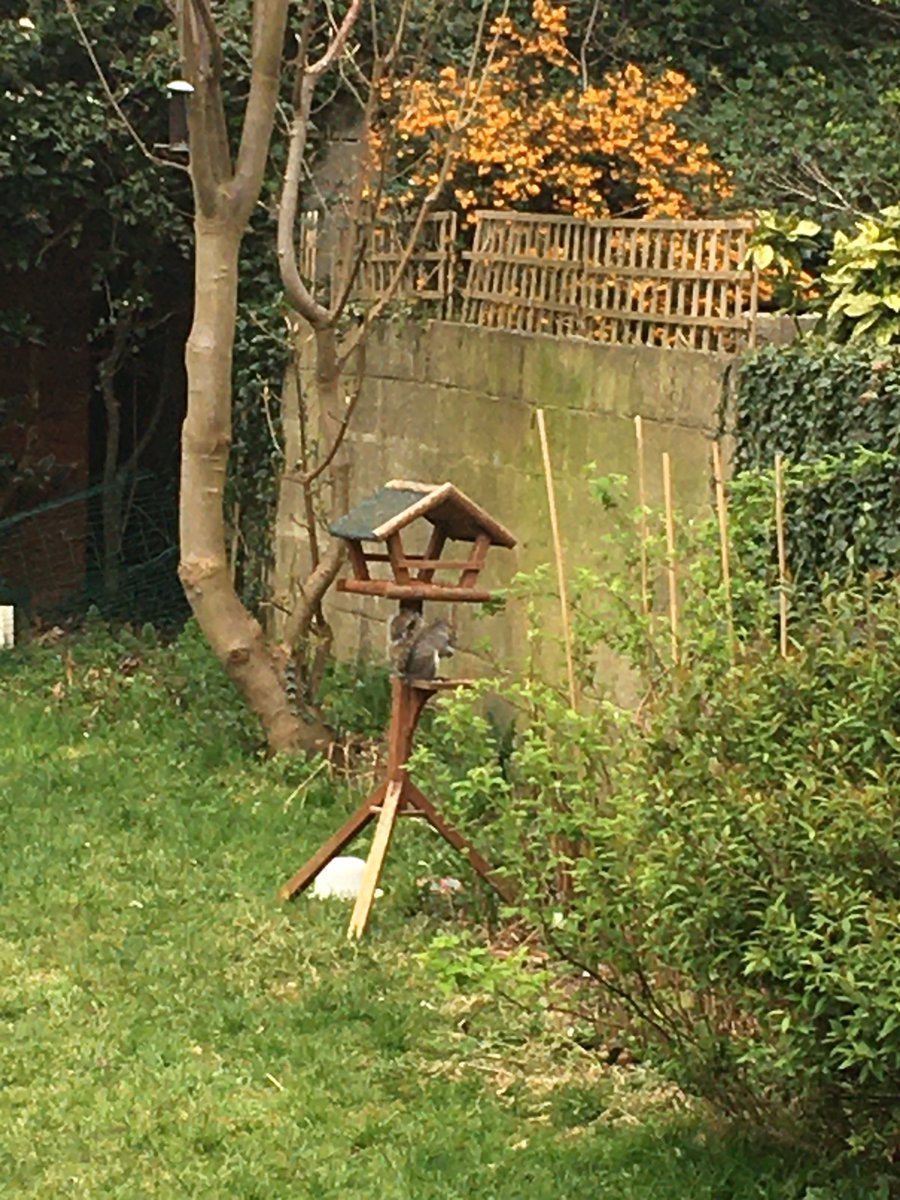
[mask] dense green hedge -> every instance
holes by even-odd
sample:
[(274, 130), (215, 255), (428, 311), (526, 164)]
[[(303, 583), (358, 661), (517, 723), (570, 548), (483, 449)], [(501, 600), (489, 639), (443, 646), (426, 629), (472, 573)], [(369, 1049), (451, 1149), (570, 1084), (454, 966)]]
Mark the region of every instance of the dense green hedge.
[(816, 338), (803, 338), (784, 347), (764, 347), (744, 360), (739, 374), (734, 420), (736, 474), (772, 467), (776, 452), (783, 454), (788, 470), (786, 517), (789, 567), (798, 584), (813, 582), (825, 574), (843, 578), (850, 567), (866, 570), (895, 571), (900, 563), (900, 348), (833, 345)]

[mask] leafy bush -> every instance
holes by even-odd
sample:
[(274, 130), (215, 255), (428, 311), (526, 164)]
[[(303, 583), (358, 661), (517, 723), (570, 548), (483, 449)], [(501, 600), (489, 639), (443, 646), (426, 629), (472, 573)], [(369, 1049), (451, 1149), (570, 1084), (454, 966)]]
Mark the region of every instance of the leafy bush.
[(321, 687), (320, 696), (326, 721), (338, 738), (354, 735), (366, 738), (380, 738), (388, 724), (391, 704), (389, 674), (386, 667), (362, 663), (350, 664), (334, 661), (328, 664)]
[(795, 312), (805, 306), (804, 301), (816, 284), (809, 270), (821, 253), (819, 242), (822, 232), (821, 224), (813, 220), (766, 210), (756, 212), (756, 224), (752, 234), (745, 265), (754, 265), (760, 273), (760, 286), (761, 300), (770, 302), (778, 309)]
[(808, 337), (784, 347), (764, 347), (742, 362), (735, 404), (735, 470), (738, 478), (772, 469), (775, 454), (783, 454), (788, 467), (786, 510), (788, 567), (797, 586), (814, 585), (822, 574), (840, 578), (860, 570), (894, 571), (900, 561), (900, 350), (857, 345), (839, 346)]
[(855, 340), (865, 335), (881, 346), (900, 341), (900, 204), (880, 210), (878, 216), (858, 221), (854, 235), (836, 232), (831, 257), (823, 278), (833, 295), (826, 314), (825, 326), (828, 333), (839, 340)]
[[(895, 680), (900, 651), (900, 584), (831, 592), (795, 631), (791, 655), (783, 659), (767, 622), (769, 579), (745, 579), (732, 643), (719, 589), (712, 578), (703, 524), (679, 552), (683, 564), (683, 628), (678, 669), (667, 668), (667, 631), (654, 614), (643, 620), (623, 578), (601, 570), (581, 579), (574, 616), (585, 711), (573, 712), (558, 690), (537, 678), (493, 683), (517, 712), (512, 750), (501, 760), (486, 722), (461, 697), (446, 704), (435, 721), (433, 744), (418, 751), (416, 766), (448, 800), (448, 807), (502, 863), (518, 889), (513, 912), (541, 930), (548, 946), (588, 981), (602, 1022), (625, 1032), (686, 1088), (799, 1142), (823, 1142), (883, 1160), (900, 1145), (900, 758), (900, 693)], [(608, 698), (600, 666), (609, 647), (627, 658), (642, 701), (637, 716)]]
[(859, 219), (851, 233), (841, 229), (826, 231), (819, 222), (805, 217), (766, 210), (758, 210), (745, 265), (754, 265), (760, 273), (760, 300), (763, 305), (791, 313), (804, 312), (820, 314), (818, 331), (838, 343), (864, 340), (882, 348), (900, 341), (900, 204), (881, 209), (875, 216)]
[(93, 612), (77, 635), (47, 635), (43, 642), (22, 645), (4, 655), (0, 664), (0, 678), (9, 672), (27, 676), (29, 688), (47, 696), (51, 711), (61, 716), (76, 714), (82, 720), (85, 738), (119, 725), (132, 730), (139, 740), (166, 738), (173, 759), (202, 757), (212, 769), (240, 761), (260, 748), (259, 730), (192, 620), (173, 643), (160, 646), (154, 627), (112, 629)]
[(568, 45), (571, 36), (569, 6), (535, 0), (530, 17), (520, 24), (504, 12), (490, 23), (488, 36), (492, 51), (480, 78), (471, 78), (469, 70), (447, 65), (431, 78), (412, 77), (401, 92), (398, 131), (402, 144), (400, 206), (408, 206), (439, 180), (439, 167), (458, 112), (468, 111), (450, 167), (448, 199), (464, 213), (473, 214), (478, 208), (517, 209), (542, 213), (559, 211), (590, 219), (613, 214), (652, 217), (684, 216), (718, 205), (732, 188), (704, 142), (692, 142), (677, 125), (677, 116), (696, 92), (686, 75), (672, 67), (646, 72), (633, 61), (592, 78)]

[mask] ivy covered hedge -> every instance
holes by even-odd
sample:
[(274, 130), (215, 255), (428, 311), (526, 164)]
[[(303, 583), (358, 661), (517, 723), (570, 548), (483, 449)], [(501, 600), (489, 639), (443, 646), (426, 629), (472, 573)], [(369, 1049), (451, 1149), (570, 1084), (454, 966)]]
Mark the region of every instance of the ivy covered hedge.
[(801, 588), (826, 574), (839, 579), (857, 571), (895, 572), (900, 566), (900, 348), (830, 344), (816, 338), (805, 338), (783, 347), (766, 346), (749, 356), (741, 365), (734, 413), (735, 473), (772, 469), (776, 453), (783, 455), (786, 469), (786, 523), (788, 563), (792, 577)]

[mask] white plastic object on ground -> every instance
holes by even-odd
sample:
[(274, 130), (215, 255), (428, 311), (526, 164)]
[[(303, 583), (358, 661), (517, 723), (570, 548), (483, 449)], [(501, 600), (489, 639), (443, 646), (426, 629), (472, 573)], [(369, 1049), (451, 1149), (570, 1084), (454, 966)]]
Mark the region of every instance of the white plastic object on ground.
[(10, 605), (0, 605), (0, 648), (8, 648), (13, 647), (15, 643), (14, 624), (14, 607)]
[[(318, 899), (334, 898), (346, 900), (356, 900), (360, 889), (366, 861), (356, 856), (338, 856), (331, 860), (316, 877), (313, 885), (312, 896)], [(383, 895), (383, 890), (377, 889), (375, 893), (376, 898)]]

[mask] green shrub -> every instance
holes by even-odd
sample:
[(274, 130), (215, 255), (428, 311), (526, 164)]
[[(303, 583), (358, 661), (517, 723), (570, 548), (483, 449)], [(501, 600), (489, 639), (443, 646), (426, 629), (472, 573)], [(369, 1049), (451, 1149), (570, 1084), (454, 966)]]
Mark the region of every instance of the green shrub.
[[(449, 813), (497, 858), (516, 885), (514, 912), (541, 930), (546, 944), (588, 982), (603, 1021), (649, 1054), (686, 1088), (799, 1142), (822, 1143), (882, 1159), (900, 1145), (900, 690), (900, 583), (832, 592), (794, 628), (790, 657), (782, 658), (768, 618), (769, 580), (738, 579), (746, 603), (738, 613), (733, 655), (719, 589), (711, 581), (708, 526), (691, 538), (695, 557), (684, 569), (681, 665), (667, 669), (667, 631), (655, 615), (642, 622), (623, 579), (599, 570), (576, 589), (575, 631), (584, 708), (575, 714), (559, 690), (538, 679), (492, 682), (516, 712), (512, 751), (501, 759), (486, 723), (462, 696), (444, 704), (414, 766), (445, 799)], [(627, 655), (643, 698), (637, 717), (604, 695), (601, 644)]]
[(387, 726), (390, 714), (390, 691), (389, 674), (386, 667), (363, 663), (349, 664), (331, 660), (325, 672), (320, 692), (320, 697), (326, 722), (339, 739), (352, 735), (366, 738), (380, 738)]
[(825, 299), (829, 300), (824, 327), (829, 335), (841, 341), (867, 337), (882, 347), (900, 340), (900, 204), (882, 209), (877, 216), (860, 219), (852, 236), (841, 231), (836, 232), (829, 262), (823, 278), (829, 289)]
[(771, 306), (779, 310), (796, 313), (806, 307), (806, 290), (810, 276), (806, 274), (806, 267), (822, 254), (821, 241), (823, 234), (822, 227), (818, 222), (793, 215), (785, 215), (769, 210), (761, 210), (756, 213), (755, 227), (751, 236), (746, 265), (754, 265), (763, 275), (764, 279), (771, 287)]

